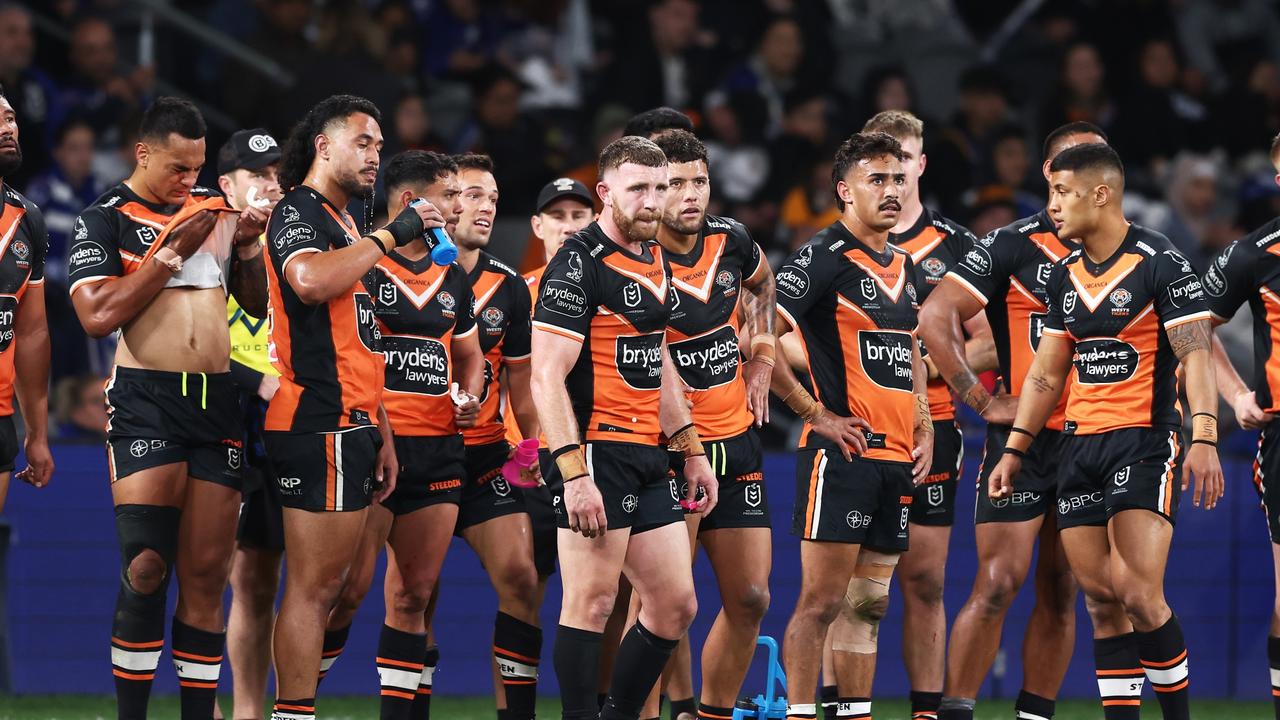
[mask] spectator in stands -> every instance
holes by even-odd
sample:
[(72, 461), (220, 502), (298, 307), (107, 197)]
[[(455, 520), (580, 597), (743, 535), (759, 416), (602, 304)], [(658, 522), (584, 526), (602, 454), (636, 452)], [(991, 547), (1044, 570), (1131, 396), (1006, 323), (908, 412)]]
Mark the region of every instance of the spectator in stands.
[[(313, 3), (309, 0), (260, 0), (256, 5), (261, 16), (257, 31), (245, 41), (247, 46), (271, 59), (301, 82), (307, 82), (309, 69), (319, 61), (319, 56), (307, 33), (313, 18)], [(255, 68), (233, 63), (225, 72), (221, 108), (239, 120), (242, 127), (262, 126), (281, 131), (286, 130), (297, 118), (302, 101), (290, 95), (284, 88), (264, 78)]]
[(1149, 219), (1152, 228), (1166, 235), (1181, 252), (1203, 271), (1207, 259), (1232, 239), (1232, 231), (1218, 214), (1220, 167), (1211, 157), (1188, 152), (1178, 154), (1171, 163), (1167, 183), (1166, 205), (1163, 213), (1153, 214)]
[(1109, 132), (1113, 129), (1115, 109), (1107, 88), (1105, 67), (1101, 55), (1095, 46), (1086, 42), (1079, 42), (1069, 47), (1062, 56), (1058, 70), (1059, 75), (1056, 89), (1048, 98), (1040, 114), (1040, 128), (1055, 128), (1071, 122), (1083, 121), (1091, 123)]
[(619, 45), (611, 76), (603, 91), (606, 99), (617, 101), (636, 112), (653, 107), (664, 105), (683, 110), (698, 105), (717, 77), (716, 59), (699, 37), (699, 6), (694, 0), (657, 0), (648, 10), (648, 36), (638, 33), (627, 27), (617, 28)]
[(387, 138), (383, 153), (384, 157), (390, 157), (405, 150), (427, 150), (447, 153), (446, 143), (435, 134), (425, 98), (421, 95), (415, 93), (403, 96), (396, 104), (392, 113), (391, 132)]
[(108, 419), (104, 389), (106, 378), (85, 375), (65, 378), (55, 384), (53, 399), (53, 414), (56, 425), (54, 438), (62, 442), (104, 442), (106, 438), (106, 427)]
[(997, 186), (992, 186), (978, 198), (968, 218), (968, 227), (976, 237), (983, 237), (995, 230), (1013, 223), (1020, 217), (1026, 217), (1014, 204), (1004, 188)]
[(784, 112), (784, 99), (787, 93), (796, 88), (804, 52), (804, 41), (798, 21), (788, 16), (777, 16), (767, 24), (752, 55), (729, 72), (724, 87), (729, 91), (750, 91), (759, 94), (766, 102), (769, 123), (765, 134), (772, 136), (781, 125)]
[(781, 229), (773, 247), (767, 249), (776, 256), (788, 254), (810, 239), (815, 234), (840, 219), (841, 212), (837, 207), (831, 184), (832, 160), (826, 158), (813, 166), (805, 182), (792, 188), (784, 200), (779, 218)]
[(870, 69), (865, 75), (862, 82), (861, 98), (865, 106), (857, 123), (860, 128), (862, 122), (879, 113), (888, 110), (900, 110), (919, 115), (916, 106), (915, 94), (910, 76), (902, 65), (882, 65)]
[(1032, 191), (1031, 150), (1028, 144), (1025, 129), (1015, 124), (1008, 124), (996, 132), (988, 163), (993, 173), (992, 181), (965, 192), (965, 203), (976, 211), (978, 206), (989, 202), (994, 198), (1013, 207), (1016, 213), (1013, 219), (1033, 215), (1044, 207), (1045, 189), (1041, 186)]
[(20, 143), (24, 160), (21, 168), (4, 179), (9, 183), (20, 188), (24, 187), (28, 180), (47, 166), (49, 145), (53, 131), (60, 124), (61, 106), (56, 85), (42, 70), (34, 66), (35, 42), (30, 12), (24, 7), (9, 0), (1, 0), (0, 5), (0, 83), (18, 119)]
[(95, 139), (93, 127), (83, 118), (71, 118), (58, 130), (53, 149), (54, 165), (31, 181), (26, 188), (26, 196), (42, 209), (48, 231), (49, 246), (45, 264), (45, 277), (50, 287), (57, 287), (66, 292), (66, 258), (76, 216), (102, 194), (108, 186), (93, 175)]
[(763, 193), (764, 197), (773, 202), (780, 202), (788, 191), (796, 185), (804, 182), (810, 169), (831, 146), (829, 121), (830, 103), (825, 95), (805, 90), (793, 90), (786, 97), (780, 133), (769, 142), (769, 177)]
[(1208, 77), (1212, 87), (1220, 90), (1226, 88), (1231, 62), (1238, 58), (1222, 56), (1233, 49), (1259, 52), (1273, 63), (1280, 65), (1280, 20), (1273, 0), (1234, 0), (1228, 3), (1217, 0), (1183, 0), (1170, 4), (1173, 9), (1180, 44), (1185, 51), (1190, 65)]
[(504, 198), (511, 200), (502, 204), (509, 212), (523, 214), (535, 201), (537, 194), (548, 177), (554, 174), (547, 161), (546, 141), (543, 130), (533, 118), (520, 113), (520, 103), (523, 86), (512, 72), (499, 65), (491, 65), (474, 75), (472, 117), (454, 144), (456, 152), (478, 152), (488, 154), (495, 163), (494, 175)]
[(501, 51), (528, 89), (523, 100), (525, 109), (573, 110), (581, 107), (585, 88), (585, 74), (596, 64), (592, 34), (592, 21), (586, 0), (543, 0), (524, 4), (523, 9), (529, 20), (522, 29), (507, 35)]
[(469, 80), (497, 59), (497, 51), (503, 35), (501, 20), (491, 9), (491, 4), (465, 0), (443, 0), (429, 3), (414, 3), (414, 8), (427, 7), (419, 24), (425, 31), (422, 44), (422, 68), (427, 77)]
[(1181, 72), (1177, 49), (1170, 39), (1157, 37), (1144, 42), (1138, 56), (1138, 80), (1126, 94), (1116, 123), (1115, 144), (1124, 153), (1127, 175), (1138, 175), (1134, 179), (1138, 183), (1162, 176), (1169, 161), (1182, 149), (1204, 151), (1212, 141), (1203, 130), (1206, 119), (1205, 107), (1182, 91), (1178, 84)]
[(129, 117), (136, 114), (146, 105), (153, 90), (154, 68), (139, 66), (127, 74), (120, 72), (115, 33), (108, 23), (94, 16), (79, 21), (72, 29), (70, 56), (72, 74), (64, 85), (62, 103), (68, 113), (83, 117), (94, 129), (99, 150), (108, 151), (119, 146), (125, 132), (124, 124)]
[(976, 66), (964, 71), (959, 80), (959, 105), (950, 125), (944, 129), (941, 141), (929, 152), (930, 164), (929, 176), (931, 189), (940, 197), (943, 212), (963, 215), (956, 203), (964, 191), (978, 183), (989, 181), (993, 176), (989, 161), (998, 130), (1008, 121), (1009, 109), (1003, 78), (993, 66)]
[[(1260, 58), (1236, 72), (1231, 86), (1215, 105), (1211, 114), (1214, 128), (1211, 135), (1234, 157), (1239, 157), (1269, 146), (1270, 140), (1280, 126), (1280, 65), (1268, 58)], [(1246, 223), (1246, 227), (1255, 227)]]
[(740, 214), (737, 206), (750, 203), (756, 200), (769, 175), (769, 155), (764, 144), (763, 130), (767, 123), (768, 112), (765, 100), (752, 90), (739, 90), (724, 96), (716, 92), (708, 102), (706, 117), (710, 135), (706, 141), (711, 175), (715, 178), (715, 193), (731, 205), (727, 213), (754, 229)]

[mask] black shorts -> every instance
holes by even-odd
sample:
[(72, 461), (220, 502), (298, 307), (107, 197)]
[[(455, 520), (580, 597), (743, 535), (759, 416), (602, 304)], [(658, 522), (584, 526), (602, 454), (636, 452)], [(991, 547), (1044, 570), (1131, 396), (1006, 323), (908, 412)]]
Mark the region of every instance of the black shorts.
[(1280, 420), (1274, 420), (1262, 430), (1259, 438), (1258, 449), (1253, 468), (1253, 478), (1268, 524), (1271, 541), (1276, 544), (1280, 544)]
[(463, 437), (458, 434), (446, 436), (392, 437), (400, 467), (396, 487), (382, 504), (396, 516), (407, 514), (428, 506), (443, 503), (460, 503), (465, 478)]
[[(663, 447), (619, 442), (600, 441), (586, 443), (585, 451), (588, 470), (602, 496), (609, 530), (630, 528), (636, 533), (683, 521), (683, 510), (679, 504), (678, 484), (670, 473), (667, 452)], [(569, 529), (568, 517), (564, 509), (564, 486), (558, 470), (553, 464), (547, 483), (552, 492), (552, 500), (558, 527)]]
[(236, 537), (238, 544), (243, 547), (280, 552), (284, 550), (284, 536), (282, 511), (278, 498), (268, 485), (272, 479), (268, 470), (264, 467), (250, 463), (243, 471), (242, 499)]
[(555, 493), (550, 483), (550, 472), (551, 468), (550, 451), (546, 449), (539, 449), (539, 462), (543, 478), (549, 484), (523, 490), (526, 508), (529, 514), (532, 528), (535, 563), (539, 576), (545, 578), (554, 574), (556, 570), (557, 548), (557, 526), (554, 499), (554, 495), (561, 490), (562, 483), (557, 483)]
[(454, 534), (460, 534), (461, 530), (506, 515), (527, 512), (523, 489), (513, 485), (502, 475), (501, 470), (509, 457), (511, 448), (505, 439), (496, 442), (465, 447), (465, 465), (466, 471), (458, 519)]
[(998, 522), (1022, 522), (1043, 516), (1053, 508), (1066, 438), (1060, 431), (1043, 429), (1029, 447), (1019, 473), (1014, 477), (1012, 494), (1008, 497), (993, 501), (988, 494), (988, 482), (990, 474), (1001, 459), (1009, 433), (1009, 426), (988, 425), (983, 458), (976, 485), (975, 512), (975, 523)]
[[(734, 528), (771, 527), (762, 468), (762, 449), (757, 433), (749, 429), (739, 435), (721, 440), (703, 442), (706, 457), (718, 481), (718, 503), (711, 513), (703, 516), (698, 527), (698, 533), (719, 529)], [(684, 458), (679, 453), (669, 453), (670, 470), (675, 473), (680, 497), (686, 497), (687, 485), (683, 477)], [(704, 493), (700, 490), (697, 497), (701, 499)], [(696, 511), (684, 510), (686, 514)]]
[(796, 476), (796, 501), (793, 513), (792, 533), (804, 540), (857, 544), (885, 552), (905, 552), (908, 548), (908, 528), (913, 489), (910, 464), (872, 461), (855, 456), (851, 462), (846, 462), (838, 452), (812, 448), (801, 448), (798, 453)]
[(15, 462), (18, 446), (15, 423), (12, 415), (0, 417), (0, 472), (12, 472), (15, 468)]
[(1058, 528), (1062, 529), (1079, 526), (1103, 526), (1118, 511), (1133, 509), (1146, 509), (1161, 515), (1172, 524), (1178, 508), (1184, 452), (1180, 431), (1160, 428), (1126, 428), (1093, 435), (1068, 436), (1058, 490)]
[(331, 433), (268, 431), (263, 435), (275, 482), (273, 486), (282, 507), (317, 512), (356, 511), (366, 508), (371, 503), (375, 465), (383, 441), (376, 426), (364, 426)]
[(242, 466), (245, 462), (243, 421), (238, 392), (228, 372), (216, 374), (173, 372), (116, 367), (106, 389), (108, 412), (108, 457), (112, 481), (152, 468), (177, 463), (186, 463), (188, 476), (240, 489)]
[(930, 472), (922, 483), (914, 489), (909, 522), (920, 525), (949, 527), (954, 524), (957, 479), (960, 475), (963, 458), (963, 439), (960, 427), (954, 419), (934, 421), (934, 446)]

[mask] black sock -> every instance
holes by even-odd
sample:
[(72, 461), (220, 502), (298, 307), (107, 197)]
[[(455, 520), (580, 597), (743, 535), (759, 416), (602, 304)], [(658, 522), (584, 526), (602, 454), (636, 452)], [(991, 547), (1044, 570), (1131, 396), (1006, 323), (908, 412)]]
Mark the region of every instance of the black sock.
[(440, 653), (437, 646), (430, 646), (425, 650), (423, 669), (419, 679), (415, 697), (413, 701), (410, 716), (410, 720), (429, 720), (434, 673), (438, 665)]
[(671, 720), (679, 720), (679, 716), (683, 713), (691, 715), (696, 715), (698, 707), (694, 699), (691, 697), (686, 699), (670, 701), (670, 712), (669, 716)]
[(375, 662), (380, 681), (380, 720), (410, 720), (412, 707), (423, 671), (423, 661), (426, 650), (426, 635), (400, 631), (384, 624), (381, 629)]
[(560, 687), (563, 720), (594, 720), (598, 715), (601, 707), (596, 701), (599, 678), (599, 666), (603, 634), (559, 625), (557, 631), (553, 653), (553, 664)]
[(1274, 703), (1276, 720), (1280, 720), (1280, 637), (1269, 637), (1267, 645), (1273, 701)]
[(326, 675), (343, 651), (351, 629), (351, 624), (345, 627), (333, 630), (326, 630), (324, 634), (320, 667), (317, 682), (317, 686)]
[(597, 706), (597, 710), (602, 709), (608, 697), (608, 693), (596, 693)]
[(824, 720), (835, 720), (839, 698), (838, 687), (835, 685), (823, 685), (820, 690), (820, 702), (822, 710), (822, 716)]
[(146, 719), (150, 692), (164, 642), (165, 593), (159, 592), (144, 596), (133, 591), (122, 578), (112, 627), (111, 648), (112, 667), (117, 698), (119, 720)]
[(493, 651), (505, 693), (507, 710), (505, 716), (507, 720), (533, 720), (535, 712), (538, 674), (542, 641), (542, 631), (538, 628), (499, 611), (495, 620)]
[(205, 631), (187, 625), (174, 617), (172, 624), (172, 653), (174, 665), (180, 688), (181, 717), (185, 719), (196, 718), (203, 720), (212, 717), (221, 665), (225, 634)]
[(1153, 631), (1136, 633), (1142, 665), (1160, 704), (1164, 720), (1189, 720), (1189, 672), (1184, 637), (1176, 615), (1171, 615), (1170, 619), (1161, 627)]
[(272, 720), (315, 720), (315, 698), (306, 698), (304, 699), (277, 699), (271, 716)]
[(1015, 704), (1015, 719), (1020, 720), (1051, 720), (1054, 714), (1056, 704), (1054, 700), (1043, 697), (1021, 690)]
[(940, 692), (925, 692), (912, 690), (910, 693), (911, 715), (912, 720), (937, 720), (939, 707), (942, 695)]
[(668, 639), (655, 636), (638, 621), (625, 635), (618, 648), (609, 697), (600, 714), (601, 720), (636, 720), (646, 698), (657, 682), (679, 639)]
[(700, 720), (732, 720), (733, 708), (717, 707), (699, 703), (696, 717)]
[(1094, 655), (1098, 686), (1105, 720), (1137, 720), (1140, 716), (1141, 698), (1145, 677), (1140, 661), (1137, 636), (1133, 632), (1113, 637), (1094, 640)]
[(952, 697), (944, 696), (941, 700), (938, 713), (938, 720), (974, 720), (974, 710), (976, 703), (975, 699), (970, 698)]
[(870, 697), (842, 697), (838, 699), (837, 710), (837, 718), (844, 720), (870, 720), (872, 716), (871, 712), (872, 702)]

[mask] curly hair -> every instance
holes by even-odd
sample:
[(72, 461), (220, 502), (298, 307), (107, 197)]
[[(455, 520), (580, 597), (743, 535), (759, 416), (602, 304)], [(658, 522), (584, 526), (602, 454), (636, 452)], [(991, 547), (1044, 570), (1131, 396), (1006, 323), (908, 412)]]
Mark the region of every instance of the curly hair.
[(843, 211), (846, 203), (838, 196), (837, 185), (843, 181), (851, 168), (860, 161), (890, 156), (900, 161), (906, 160), (906, 155), (897, 139), (885, 132), (862, 132), (854, 134), (842, 143), (835, 155), (831, 178), (831, 184), (838, 208)]
[(353, 114), (362, 113), (369, 115), (376, 121), (381, 122), (380, 112), (372, 102), (364, 98), (351, 95), (335, 95), (327, 98), (311, 108), (293, 128), (282, 150), (279, 171), (280, 186), (287, 191), (302, 183), (315, 160), (315, 138), (336, 122), (343, 122)]
[(707, 152), (705, 146), (693, 133), (683, 130), (670, 130), (653, 141), (664, 154), (670, 163), (682, 163), (699, 161), (707, 161)]

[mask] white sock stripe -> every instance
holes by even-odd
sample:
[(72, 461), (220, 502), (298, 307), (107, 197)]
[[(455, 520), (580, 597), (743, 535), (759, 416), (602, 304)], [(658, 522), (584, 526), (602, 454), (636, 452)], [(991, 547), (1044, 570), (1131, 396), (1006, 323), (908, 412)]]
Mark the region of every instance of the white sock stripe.
[(322, 657), (320, 664), (320, 672), (327, 672), (338, 659), (340, 655), (336, 656), (330, 657)]
[(178, 679), (196, 680), (208, 682), (215, 682), (219, 679), (221, 664), (200, 663), (186, 660), (174, 659), (174, 666)]
[(421, 673), (415, 671), (379, 666), (377, 670), (380, 678), (380, 685), (385, 688), (396, 688), (412, 692), (417, 689)]
[(869, 701), (865, 702), (840, 702), (837, 706), (837, 717), (850, 717), (869, 716), (871, 713), (872, 702)]
[(111, 650), (111, 660), (113, 665), (123, 670), (134, 672), (153, 671), (158, 667), (161, 650), (149, 651), (137, 651), (121, 649), (113, 646)]
[(1136, 678), (1098, 678), (1097, 682), (1100, 696), (1104, 698), (1111, 697), (1141, 697), (1144, 683), (1144, 678), (1138, 677)]
[(809, 704), (788, 704), (786, 711), (788, 715), (796, 714), (805, 715), (816, 715), (816, 705), (811, 703)]
[(271, 714), (271, 720), (315, 720), (315, 714), (303, 714), (294, 712), (276, 711)]
[(530, 679), (538, 679), (538, 667), (506, 658), (495, 654), (495, 659), (500, 675), (507, 677)]
[(1280, 687), (1280, 668), (1270, 668), (1270, 672), (1271, 684), (1274, 687)]
[(1147, 678), (1153, 683), (1163, 685), (1173, 685), (1181, 682), (1188, 677), (1188, 665), (1186, 659), (1169, 669), (1144, 668)]
[(436, 670), (436, 666), (425, 666), (420, 675), (419, 686), (428, 688), (432, 687), (433, 675)]
[(1018, 711), (1016, 716), (1017, 720), (1051, 720), (1051, 718), (1020, 710)]

